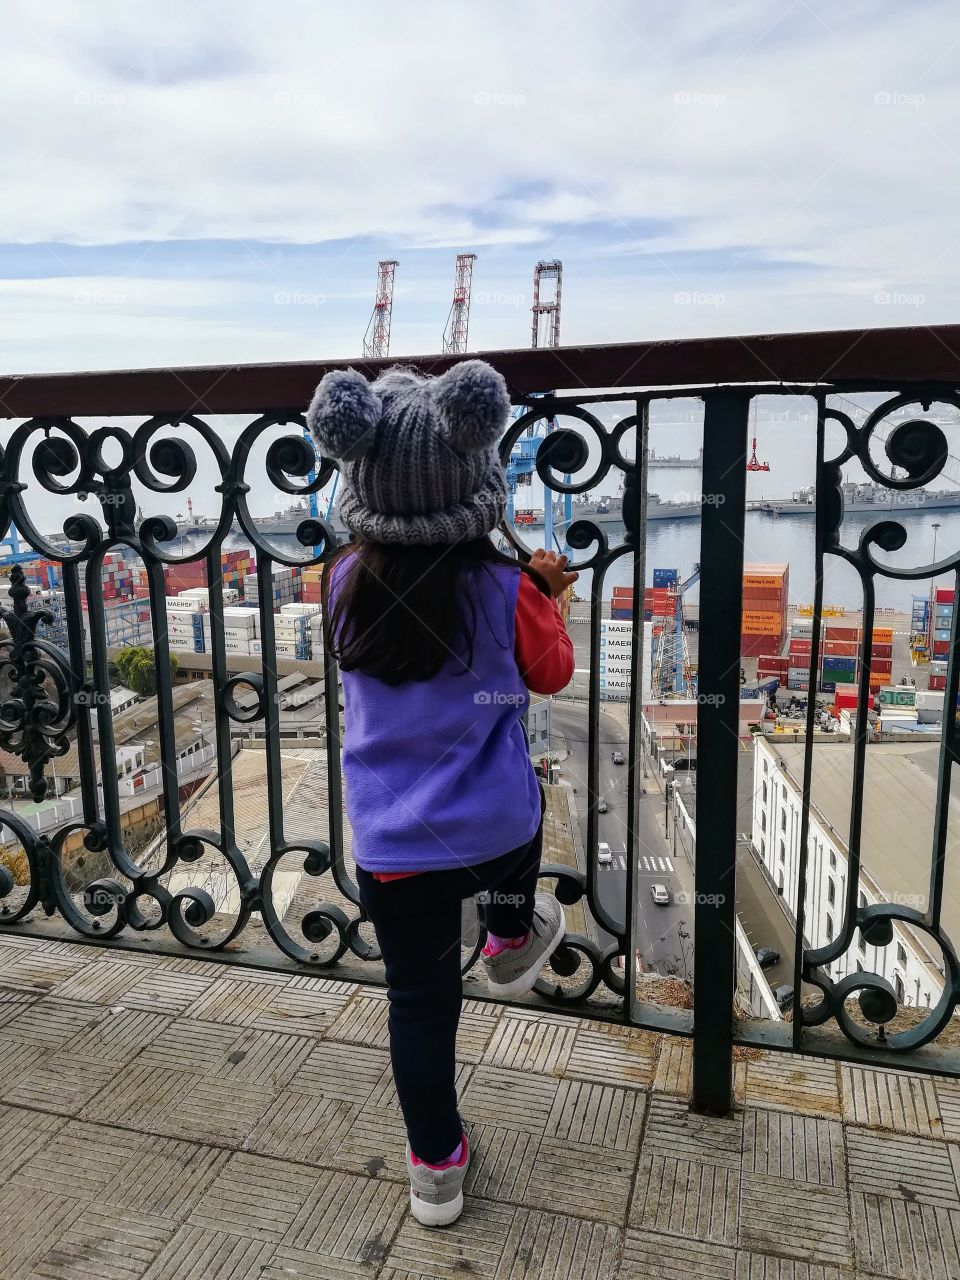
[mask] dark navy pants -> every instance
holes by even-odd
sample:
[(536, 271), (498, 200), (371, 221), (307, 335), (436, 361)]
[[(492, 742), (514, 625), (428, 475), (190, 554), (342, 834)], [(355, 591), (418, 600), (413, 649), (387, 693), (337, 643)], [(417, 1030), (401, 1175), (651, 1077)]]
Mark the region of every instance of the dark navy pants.
[(375, 928), (384, 963), (390, 1001), (389, 1022), (390, 1044), (395, 1082), (411, 1148), (418, 1157), (432, 1164), (446, 1159), (458, 1145), (462, 1133), (455, 1084), (455, 1044), (462, 999), (461, 960), (461, 901), (476, 894), (485, 894), (482, 909), (487, 930), (503, 937), (520, 936), (530, 928), (542, 847), (542, 823), (529, 844), (480, 865), (424, 873), (400, 880), (379, 882), (358, 866), (357, 875), (361, 901)]

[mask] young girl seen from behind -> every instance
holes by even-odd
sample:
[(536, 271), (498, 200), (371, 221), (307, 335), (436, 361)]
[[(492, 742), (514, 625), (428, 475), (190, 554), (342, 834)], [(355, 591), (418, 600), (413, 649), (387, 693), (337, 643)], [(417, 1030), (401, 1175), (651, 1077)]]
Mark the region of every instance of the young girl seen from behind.
[(463, 1185), (471, 1156), (455, 1089), (455, 1043), (461, 1004), (461, 904), (479, 894), (488, 936), (482, 956), (491, 993), (509, 999), (529, 990), (565, 932), (562, 908), (554, 896), (536, 891), (541, 856), (543, 796), (533, 768), (522, 721), (532, 692), (557, 693), (573, 676), (573, 650), (554, 599), (575, 579), (563, 557), (539, 550), (525, 567), (496, 550), (489, 536), (504, 515), (508, 490), (496, 446), (509, 418), (509, 399), (503, 378), (482, 361), (465, 361), (435, 380), (395, 368), (371, 384), (351, 369), (323, 377), (307, 415), (319, 449), (342, 466), (339, 512), (353, 540), (332, 558), (324, 579), (324, 635), (343, 672), (344, 714), (343, 769), (361, 902), (375, 929), (389, 988), (389, 1033), (394, 1076), (408, 1135), (407, 1162), (412, 1212), (421, 1223), (437, 1227), (454, 1221), (463, 1207)]

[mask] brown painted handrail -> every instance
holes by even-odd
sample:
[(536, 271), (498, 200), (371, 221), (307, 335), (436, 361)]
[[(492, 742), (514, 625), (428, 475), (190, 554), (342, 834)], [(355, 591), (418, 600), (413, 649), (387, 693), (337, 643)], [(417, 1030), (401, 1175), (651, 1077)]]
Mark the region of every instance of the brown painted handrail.
[[(686, 339), (550, 349), (501, 350), (478, 353), (502, 372), (514, 394), (556, 389), (692, 386), (719, 383), (852, 383), (903, 384), (960, 382), (960, 324)], [(324, 361), (0, 376), (0, 417), (12, 418), (54, 415), (108, 415), (168, 413), (221, 413), (303, 409), (321, 375), (332, 369), (354, 367), (371, 376), (397, 362), (437, 374), (464, 357), (431, 354), (382, 360), (349, 359)]]

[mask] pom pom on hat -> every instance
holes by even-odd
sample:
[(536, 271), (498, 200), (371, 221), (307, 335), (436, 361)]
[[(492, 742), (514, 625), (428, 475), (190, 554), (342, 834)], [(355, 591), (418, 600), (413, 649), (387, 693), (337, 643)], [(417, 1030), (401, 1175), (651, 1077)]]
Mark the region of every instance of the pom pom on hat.
[(319, 383), (306, 415), (307, 423), (313, 437), (324, 455), (335, 460), (353, 461), (360, 458), (373, 447), (375, 430), (382, 413), (382, 403), (367, 380), (353, 369), (327, 373)]
[(433, 397), (447, 438), (454, 447), (465, 452), (481, 451), (496, 443), (503, 431), (509, 415), (510, 401), (504, 377), (485, 362), (478, 359), (460, 362), (437, 379), (432, 387)]

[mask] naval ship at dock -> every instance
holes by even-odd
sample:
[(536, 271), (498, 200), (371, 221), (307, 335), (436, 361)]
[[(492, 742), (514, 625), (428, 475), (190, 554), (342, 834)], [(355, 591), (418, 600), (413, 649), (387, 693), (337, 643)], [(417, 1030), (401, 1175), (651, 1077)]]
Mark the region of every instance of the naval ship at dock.
[[(934, 511), (960, 508), (960, 490), (896, 490), (870, 482), (847, 481), (841, 484), (844, 514), (873, 513), (895, 514), (913, 511)], [(790, 499), (759, 500), (748, 504), (748, 509), (775, 516), (811, 515), (816, 513), (816, 491), (813, 485), (797, 489)]]

